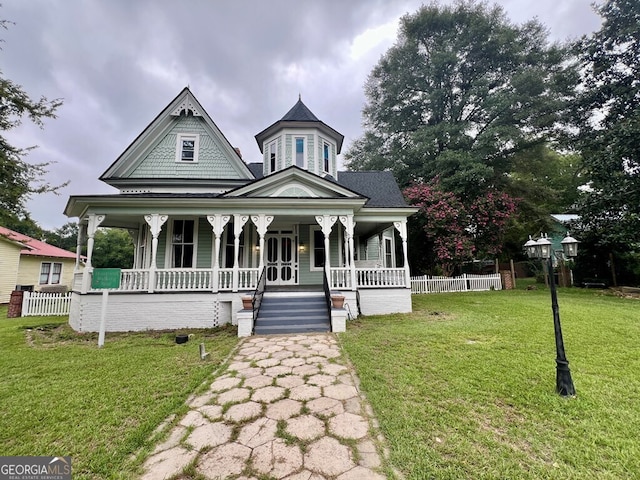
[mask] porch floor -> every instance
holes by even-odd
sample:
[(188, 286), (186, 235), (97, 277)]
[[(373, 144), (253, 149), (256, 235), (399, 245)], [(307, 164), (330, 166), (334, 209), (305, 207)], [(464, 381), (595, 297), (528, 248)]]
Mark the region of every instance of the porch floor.
[(267, 285), (265, 288), (266, 293), (267, 292), (323, 292), (323, 285)]

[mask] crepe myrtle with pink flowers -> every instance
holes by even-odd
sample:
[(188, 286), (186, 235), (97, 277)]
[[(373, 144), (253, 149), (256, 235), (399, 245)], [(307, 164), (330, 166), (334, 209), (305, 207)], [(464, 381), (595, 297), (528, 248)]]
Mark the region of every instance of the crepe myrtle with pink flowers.
[(466, 202), (454, 193), (443, 190), (438, 178), (427, 182), (417, 182), (403, 190), (408, 203), (420, 208), (417, 216), (422, 230), (422, 234), (431, 246), (433, 255), (433, 261), (445, 275), (451, 275), (456, 267), (466, 261), (487, 256), (495, 256), (501, 252), (503, 244), (502, 240), (507, 223), (516, 210), (517, 200), (505, 193), (490, 189), (485, 195)]

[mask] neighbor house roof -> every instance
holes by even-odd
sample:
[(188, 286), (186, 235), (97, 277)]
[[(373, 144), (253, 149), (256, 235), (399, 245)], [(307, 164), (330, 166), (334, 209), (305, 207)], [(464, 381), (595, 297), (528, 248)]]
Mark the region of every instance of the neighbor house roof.
[(48, 257), (71, 258), (75, 258), (77, 254), (46, 243), (28, 236), (0, 226), (0, 236), (4, 237), (14, 242), (18, 242), (24, 247), (19, 254), (23, 255), (42, 256)]
[(555, 220), (560, 223), (565, 224), (569, 222), (577, 220), (580, 218), (579, 215), (575, 214), (551, 214), (551, 217)]

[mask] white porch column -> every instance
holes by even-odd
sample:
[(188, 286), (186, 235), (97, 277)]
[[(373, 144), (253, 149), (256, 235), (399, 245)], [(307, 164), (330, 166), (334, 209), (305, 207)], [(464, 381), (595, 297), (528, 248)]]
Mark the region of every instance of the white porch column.
[(268, 227), (272, 222), (275, 217), (263, 214), (251, 216), (251, 220), (256, 227), (259, 235), (259, 244), (260, 250), (259, 255), (260, 259), (259, 268), (261, 274), (265, 264), (265, 245), (264, 236), (266, 235)]
[(105, 218), (105, 215), (89, 214), (88, 216), (87, 231), (88, 240), (87, 241), (87, 263), (84, 271), (83, 278), (82, 293), (86, 293), (90, 288), (91, 274), (93, 270), (92, 261), (92, 255), (94, 244), (94, 237), (98, 227)]
[(407, 220), (405, 219), (399, 222), (394, 222), (394, 226), (398, 231), (402, 240), (403, 252), (405, 275), (405, 285), (407, 288), (411, 288), (410, 272), (408, 258), (407, 233)]
[(79, 222), (78, 227), (77, 239), (76, 254), (76, 258), (75, 262), (74, 273), (78, 272), (80, 269), (81, 255), (82, 247), (84, 240), (86, 236), (86, 225)]
[(354, 255), (354, 233), (355, 223), (352, 214), (347, 216), (340, 216), (340, 222), (344, 225), (346, 239), (348, 266), (350, 267), (351, 285), (351, 291), (357, 291), (356, 279), (356, 275)]
[(208, 215), (207, 219), (211, 226), (214, 236), (214, 240), (212, 262), (212, 283), (211, 287), (213, 292), (218, 292), (219, 286), (219, 272), (220, 264), (219, 260), (221, 237), (222, 236), (226, 225), (230, 219), (230, 215)]
[(337, 220), (337, 216), (325, 214), (326, 215), (320, 215), (315, 217), (316, 221), (321, 227), (324, 237), (325, 261), (325, 270), (328, 284), (331, 289), (330, 266), (330, 242), (329, 238), (333, 226)]
[(149, 225), (152, 236), (152, 241), (151, 264), (149, 270), (149, 279), (148, 292), (153, 293), (155, 282), (155, 277), (157, 265), (156, 264), (158, 244), (158, 238), (162, 228), (163, 224), (167, 221), (168, 217), (167, 215), (154, 214), (144, 215), (145, 222)]
[(242, 232), (245, 225), (249, 218), (247, 215), (234, 214), (234, 254), (233, 277), (233, 287), (232, 291), (237, 292), (239, 288), (239, 254), (240, 236)]

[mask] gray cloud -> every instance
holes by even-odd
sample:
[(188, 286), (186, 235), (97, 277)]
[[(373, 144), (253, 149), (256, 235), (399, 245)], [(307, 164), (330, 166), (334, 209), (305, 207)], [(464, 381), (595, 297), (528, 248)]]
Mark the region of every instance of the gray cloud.
[[(51, 183), (72, 182), (60, 195), (40, 195), (27, 204), (35, 220), (45, 228), (57, 228), (69, 220), (61, 213), (69, 195), (113, 192), (97, 178), (184, 86), (188, 85), (232, 144), (241, 148), (246, 161), (261, 161), (254, 135), (281, 117), (296, 102), (298, 94), (318, 117), (345, 135), (345, 149), (361, 132), (361, 109), (364, 103), (363, 82), (379, 58), (394, 42), (398, 19), (404, 14), (416, 11), (422, 0), (325, 0), (321, 2), (238, 0), (232, 2), (148, 0), (8, 0), (0, 10), (0, 17), (17, 23), (1, 34), (5, 41), (0, 52), (1, 73), (24, 87), (32, 97), (64, 98), (56, 120), (47, 121), (43, 131), (26, 123), (8, 136), (19, 146), (40, 145), (29, 157), (32, 162), (55, 161), (48, 178)], [(520, 23), (536, 16), (549, 27), (551, 38), (559, 41), (598, 29), (599, 21), (586, 0), (541, 1), (501, 0), (511, 20)]]

